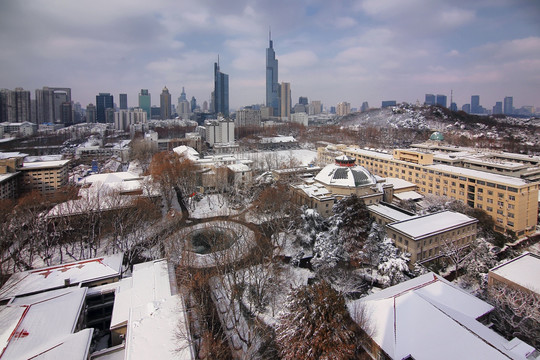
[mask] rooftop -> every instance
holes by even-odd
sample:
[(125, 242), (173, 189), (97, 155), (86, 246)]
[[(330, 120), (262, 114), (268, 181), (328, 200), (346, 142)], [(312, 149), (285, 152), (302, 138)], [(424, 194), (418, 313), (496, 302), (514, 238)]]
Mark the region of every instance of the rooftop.
[(490, 272), (494, 273), (520, 286), (538, 294), (540, 294), (540, 256), (535, 255), (527, 252), (509, 261), (490, 270)]
[(527, 181), (519, 178), (496, 174), (483, 171), (475, 170), (454, 166), (445, 165), (441, 164), (436, 165), (432, 165), (426, 166), (426, 168), (437, 171), (451, 172), (451, 173), (463, 175), (463, 176), (477, 178), (498, 183), (515, 186), (521, 186), (529, 184)]
[(434, 235), (443, 231), (447, 231), (458, 227), (479, 222), (476, 219), (460, 213), (452, 211), (443, 211), (437, 213), (416, 217), (387, 225), (388, 227), (414, 239), (419, 239), (428, 236)]
[(376, 179), (368, 170), (361, 166), (347, 167), (349, 166), (340, 166), (335, 164), (331, 164), (326, 166), (316, 175), (315, 180), (327, 186), (336, 186), (352, 188), (364, 186), (371, 186), (377, 183)]
[(393, 206), (389, 206), (381, 203), (367, 206), (368, 210), (392, 220), (393, 221), (402, 221), (414, 218), (415, 216), (408, 213), (408, 212), (400, 210)]
[(20, 170), (29, 170), (33, 169), (50, 168), (59, 168), (65, 166), (71, 160), (55, 160), (53, 161), (41, 161), (28, 163), (24, 163)]

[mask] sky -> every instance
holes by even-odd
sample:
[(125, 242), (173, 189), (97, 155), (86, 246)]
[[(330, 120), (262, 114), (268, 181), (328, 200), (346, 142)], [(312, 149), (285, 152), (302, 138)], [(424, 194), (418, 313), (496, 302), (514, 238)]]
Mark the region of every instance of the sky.
[(0, 88), (22, 87), (32, 91), (43, 86), (72, 88), (72, 99), (85, 107), (99, 92), (110, 92), (118, 104), (120, 93), (128, 93), (128, 106), (137, 106), (140, 88), (149, 89), (153, 105), (159, 105), (159, 94), (166, 85), (175, 103), (184, 86), (188, 99), (194, 95), (199, 104), (209, 99), (213, 86), (213, 65), (219, 57), (221, 71), (229, 75), (230, 109), (265, 102), (265, 55), (270, 28), (279, 65), (279, 81), (290, 82), (293, 105), (301, 95), (311, 100), (321, 100), (326, 108), (345, 100), (358, 109), (365, 100), (372, 107), (380, 107), (383, 99), (422, 104), (426, 93), (450, 95), (459, 106), (470, 102), (470, 95), (480, 95), (480, 104), (489, 109), (506, 96), (514, 96), (514, 107), (526, 105), (540, 106), (540, 2), (536, 0), (277, 0), (91, 0), (0, 0)]

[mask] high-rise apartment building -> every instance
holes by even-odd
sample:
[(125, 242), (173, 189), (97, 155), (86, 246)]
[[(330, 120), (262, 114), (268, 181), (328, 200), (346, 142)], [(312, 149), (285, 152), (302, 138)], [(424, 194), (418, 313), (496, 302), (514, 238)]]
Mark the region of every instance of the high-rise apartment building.
[(99, 123), (107, 123), (106, 109), (114, 109), (114, 105), (113, 96), (109, 93), (100, 93), (96, 97), (96, 121)]
[(122, 110), (126, 110), (128, 109), (127, 100), (127, 94), (121, 94), (119, 95), (120, 103), (120, 109)]
[(478, 114), (482, 113), (480, 105), (480, 99), (479, 101), (480, 96), (478, 95), (474, 95), (472, 96), (471, 97), (470, 112), (473, 114)]
[(96, 106), (91, 103), (87, 105), (86, 110), (86, 122), (89, 123), (95, 123), (96, 121)]
[(141, 93), (140, 91), (138, 98), (139, 102), (139, 108), (140, 108), (147, 112), (147, 118), (150, 119), (151, 117), (151, 95), (148, 90), (149, 89), (141, 89)]
[(437, 94), (436, 99), (436, 104), (446, 108), (447, 106), (447, 95)]
[(161, 118), (164, 119), (170, 119), (171, 117), (171, 95), (168, 90), (166, 86), (165, 86), (162, 91), (161, 95), (160, 96), (160, 110)]
[(498, 114), (502, 114), (503, 112), (503, 107), (502, 102), (498, 101), (500, 102), (496, 102), (495, 106), (493, 107), (492, 112), (494, 115)]
[(273, 112), (272, 116), (280, 116), (279, 84), (278, 81), (278, 61), (275, 56), (275, 52), (273, 48), (273, 41), (271, 40), (271, 36), (269, 36), (269, 46), (266, 50), (266, 106), (272, 108)]
[(322, 105), (321, 101), (317, 100), (313, 100), (315, 101), (311, 101), (310, 105), (308, 107), (308, 115), (317, 115), (321, 113), (322, 111)]
[(17, 88), (13, 90), (4, 89), (0, 90), (0, 122), (27, 122), (31, 121), (31, 108), (30, 91), (23, 90), (22, 88)]
[(279, 113), (281, 118), (284, 119), (290, 120), (291, 110), (291, 92), (290, 83), (282, 82), (279, 87), (280, 109)]
[(219, 62), (214, 64), (214, 94), (213, 98), (214, 112), (217, 114), (221, 113), (223, 116), (227, 117), (229, 114), (229, 82), (228, 75), (220, 71)]
[(336, 113), (339, 116), (343, 116), (348, 115), (351, 111), (351, 107), (350, 103), (346, 102), (341, 102), (337, 104)]
[(425, 100), (424, 104), (427, 105), (435, 105), (436, 101), (436, 98), (434, 94), (425, 94)]
[[(47, 123), (71, 123), (72, 121), (71, 115), (68, 116), (68, 114), (62, 111), (63, 105), (65, 103), (71, 103), (71, 88), (43, 87), (42, 89), (38, 89), (35, 91), (36, 103), (36, 118), (38, 124)], [(63, 114), (69, 117), (67, 118), (63, 118)]]
[(513, 97), (509, 96), (508, 96), (504, 98), (504, 114), (506, 115), (510, 115), (514, 113), (513, 102)]
[(261, 126), (261, 110), (252, 108), (248, 106), (244, 108), (237, 111), (236, 113), (235, 126), (241, 127), (246, 126)]

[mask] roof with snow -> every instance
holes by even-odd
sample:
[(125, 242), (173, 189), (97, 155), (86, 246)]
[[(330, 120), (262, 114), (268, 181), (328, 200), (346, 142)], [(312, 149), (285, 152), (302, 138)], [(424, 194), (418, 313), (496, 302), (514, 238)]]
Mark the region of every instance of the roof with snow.
[(491, 311), (493, 307), (433, 273), (428, 273), (348, 304), (353, 319), (357, 306), (365, 306), (372, 329), (371, 339), (387, 354), (394, 359), (412, 358), (417, 360), (426, 359), (525, 359), (535, 349), (516, 338), (508, 341), (475, 319)]
[(1, 347), (0, 360), (14, 359), (78, 359), (83, 360), (88, 358), (89, 348), (93, 333), (93, 329), (86, 329), (76, 332), (80, 315), (84, 310), (86, 288), (66, 288), (16, 299), (8, 305), (0, 307), (0, 349)]
[(441, 212), (415, 217), (410, 219), (397, 222), (387, 225), (388, 228), (399, 232), (415, 240), (434, 235), (441, 232), (447, 231), (478, 222), (478, 220), (460, 213), (452, 211), (443, 211)]
[(486, 181), (491, 181), (503, 184), (515, 186), (520, 186), (527, 185), (529, 182), (523, 179), (514, 177), (476, 170), (461, 167), (439, 164), (435, 165), (429, 165), (425, 168), (437, 171), (453, 172), (451, 173), (463, 175), (468, 177), (479, 178)]
[(186, 156), (189, 159), (193, 161), (198, 160), (200, 156), (199, 157), (199, 153), (196, 150), (191, 147), (183, 145), (173, 148), (173, 151), (177, 154), (182, 156)]
[(418, 200), (424, 198), (424, 196), (420, 194), (415, 191), (407, 191), (399, 193), (394, 193), (394, 197), (400, 200)]
[(399, 221), (408, 220), (414, 218), (415, 216), (406, 211), (400, 209), (394, 206), (390, 206), (380, 203), (376, 204), (367, 206), (369, 211), (380, 215), (392, 221)]
[(40, 169), (45, 168), (60, 168), (64, 166), (71, 161), (69, 160), (54, 160), (50, 161), (38, 161), (36, 162), (24, 163), (23, 166), (19, 169), (24, 170)]
[(490, 270), (490, 272), (498, 275), (522, 287), (540, 295), (540, 256), (527, 252), (513, 259)]
[(17, 158), (23, 158), (29, 155), (24, 153), (18, 152), (0, 152), (0, 159), (7, 159), (16, 157)]
[(277, 136), (275, 137), (264, 137), (260, 139), (260, 142), (263, 143), (283, 143), (296, 142), (296, 139), (292, 136)]
[(394, 192), (398, 192), (403, 189), (412, 188), (416, 188), (417, 186), (416, 184), (399, 178), (387, 177), (389, 178), (385, 178), (386, 183), (389, 184), (393, 185), (394, 188)]
[(0, 301), (19, 296), (37, 293), (54, 289), (63, 288), (67, 279), (70, 285), (82, 284), (116, 277), (121, 274), (122, 267), (123, 253), (113, 255), (84, 260), (69, 263), (16, 273), (12, 275), (0, 290)]
[(357, 165), (353, 167), (342, 166), (335, 164), (331, 164), (326, 166), (316, 175), (315, 180), (325, 185), (334, 186), (353, 188), (367, 186), (371, 186), (377, 183), (376, 179), (368, 170), (361, 166)]

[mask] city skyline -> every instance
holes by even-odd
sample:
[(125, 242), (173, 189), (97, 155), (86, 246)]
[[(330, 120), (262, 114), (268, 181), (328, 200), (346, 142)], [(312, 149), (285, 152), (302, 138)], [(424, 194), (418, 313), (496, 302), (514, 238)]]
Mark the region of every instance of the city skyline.
[[(212, 66), (219, 53), (221, 65), (230, 76), (230, 108), (265, 103), (265, 50), (268, 45), (268, 26), (272, 26), (272, 38), (276, 55), (280, 62), (279, 81), (290, 82), (293, 100), (301, 96), (321, 101), (327, 108), (345, 100), (356, 108), (365, 101), (377, 108), (383, 100), (423, 102), (425, 93), (451, 95), (458, 106), (469, 103), (472, 95), (481, 95), (481, 105), (489, 109), (507, 96), (513, 96), (515, 108), (525, 105), (539, 106), (540, 70), (540, 43), (539, 6), (531, 2), (500, 1), (458, 2), (417, 0), (411, 2), (365, 0), (334, 3), (310, 2), (256, 3), (246, 1), (193, 3), (188, 1), (180, 7), (169, 1), (157, 1), (150, 10), (141, 2), (107, 2), (108, 13), (103, 13), (99, 2), (75, 2), (52, 7), (50, 1), (17, 2), (5, 1), (0, 15), (1, 43), (0, 65), (4, 70), (0, 87), (11, 89), (21, 87), (32, 92), (45, 86), (63, 86), (72, 88), (72, 99), (86, 106), (100, 93), (127, 94), (130, 107), (138, 103), (137, 95), (142, 87), (154, 94), (151, 105), (158, 105), (160, 91), (166, 84), (175, 98), (183, 88), (201, 103), (209, 100), (213, 85)], [(77, 16), (83, 10), (86, 16)]]

